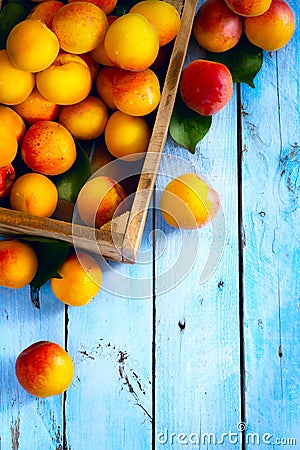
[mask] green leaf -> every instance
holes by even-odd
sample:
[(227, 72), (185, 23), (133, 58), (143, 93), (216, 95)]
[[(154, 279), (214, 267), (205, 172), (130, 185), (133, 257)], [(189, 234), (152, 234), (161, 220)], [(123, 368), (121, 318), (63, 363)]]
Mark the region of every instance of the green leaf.
[(230, 50), (220, 53), (206, 52), (206, 59), (222, 63), (227, 66), (231, 73), (232, 74), (233, 82), (240, 83), (245, 83), (254, 88), (254, 78), (261, 69), (263, 61), (263, 50), (251, 44), (247, 38), (243, 35), (237, 45)]
[(75, 162), (71, 168), (66, 172), (60, 175), (53, 177), (52, 179), (56, 186), (57, 186), (59, 198), (72, 202), (76, 201), (78, 194), (82, 187), (92, 174), (91, 165), (88, 157), (85, 151), (77, 140), (76, 144), (77, 150), (77, 157)]
[(30, 244), (34, 249), (38, 258), (38, 269), (36, 274), (30, 285), (33, 292), (41, 288), (43, 284), (47, 282), (51, 278), (61, 278), (58, 272), (58, 269), (68, 256), (70, 248), (69, 244), (63, 241), (39, 237), (27, 236), (22, 238), (22, 240), (30, 242)]
[(169, 132), (173, 139), (178, 143), (189, 150), (191, 153), (195, 153), (196, 146), (200, 140), (202, 140), (207, 133), (211, 125), (212, 120), (212, 116), (203, 116), (192, 110), (186, 106), (179, 95), (178, 95), (176, 99), (170, 123)]
[(119, 0), (119, 1), (115, 8), (111, 14), (113, 15), (120, 16), (125, 14), (129, 12), (129, 11), (133, 6), (139, 2), (139, 0)]

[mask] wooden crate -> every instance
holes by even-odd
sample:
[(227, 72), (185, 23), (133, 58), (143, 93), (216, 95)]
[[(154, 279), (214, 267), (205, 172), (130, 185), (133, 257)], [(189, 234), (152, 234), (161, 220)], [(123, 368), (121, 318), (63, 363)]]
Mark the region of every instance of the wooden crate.
[[(171, 4), (175, 6), (181, 15), (181, 27), (174, 43), (163, 87), (161, 99), (156, 115), (148, 150), (144, 159), (136, 190), (129, 210), (114, 219), (112, 223), (107, 224), (100, 229), (96, 229), (69, 221), (61, 214), (57, 213), (55, 218), (42, 218), (0, 207), (0, 235), (23, 235), (40, 236), (62, 240), (88, 251), (100, 254), (105, 258), (117, 261), (132, 263), (136, 261), (157, 174), (161, 157), (167, 137), (169, 124), (173, 108), (181, 72), (187, 50), (197, 3), (197, 0), (168, 0)], [(68, 211), (68, 206), (62, 201), (59, 206), (59, 211)], [(97, 161), (92, 162), (93, 168), (97, 170)]]

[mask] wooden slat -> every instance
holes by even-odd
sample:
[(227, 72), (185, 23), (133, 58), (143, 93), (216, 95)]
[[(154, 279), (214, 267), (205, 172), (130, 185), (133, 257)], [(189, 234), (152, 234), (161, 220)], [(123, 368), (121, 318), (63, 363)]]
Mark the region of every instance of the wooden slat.
[[(276, 439), (296, 439), (297, 443), (282, 441), (282, 448), (298, 448), (300, 436), (299, 423), (299, 363), (300, 357), (299, 334), (299, 287), (300, 283), (299, 196), (300, 141), (299, 128), (299, 72), (294, 72), (299, 65), (299, 30), (296, 30), (291, 42), (284, 48), (270, 55), (266, 54), (263, 67), (255, 82), (256, 90), (244, 87), (242, 92), (243, 114), (243, 221), (245, 241), (244, 250), (244, 306), (246, 381), (246, 415), (249, 433), (257, 433), (261, 441), (259, 449), (271, 448)], [(299, 11), (298, 1), (289, 1), (295, 12)], [(269, 441), (263, 442), (263, 434), (270, 434)]]

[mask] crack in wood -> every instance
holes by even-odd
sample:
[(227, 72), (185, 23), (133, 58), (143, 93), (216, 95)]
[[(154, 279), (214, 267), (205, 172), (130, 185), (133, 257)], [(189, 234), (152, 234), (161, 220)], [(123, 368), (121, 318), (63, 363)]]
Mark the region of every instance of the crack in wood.
[(20, 427), (20, 418), (18, 418), (10, 428), (11, 432), (11, 436), (12, 450), (18, 450), (19, 448)]

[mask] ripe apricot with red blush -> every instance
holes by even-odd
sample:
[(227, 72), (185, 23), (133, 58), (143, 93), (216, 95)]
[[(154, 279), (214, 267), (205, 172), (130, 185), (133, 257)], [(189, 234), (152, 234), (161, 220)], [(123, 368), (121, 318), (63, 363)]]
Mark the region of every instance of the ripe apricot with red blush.
[(191, 62), (184, 68), (180, 82), (180, 94), (185, 104), (191, 109), (204, 116), (210, 116), (217, 113), (226, 106), (232, 96), (233, 88), (232, 76), (227, 67), (221, 63), (198, 59)]

